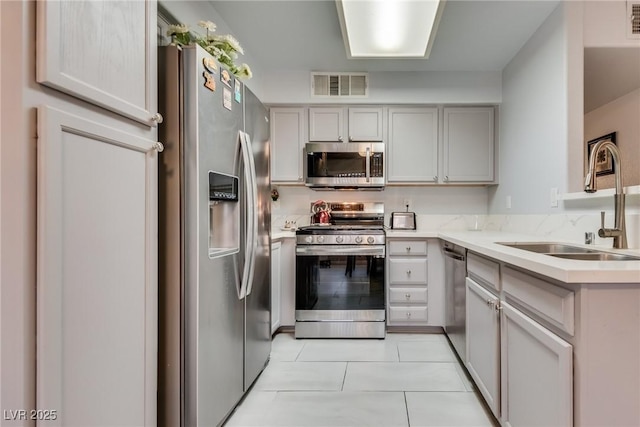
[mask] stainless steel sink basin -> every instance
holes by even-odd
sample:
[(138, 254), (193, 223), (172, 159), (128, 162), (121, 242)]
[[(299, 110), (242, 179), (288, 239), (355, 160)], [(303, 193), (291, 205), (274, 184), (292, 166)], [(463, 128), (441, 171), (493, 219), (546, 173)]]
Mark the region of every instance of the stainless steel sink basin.
[(591, 253), (598, 252), (595, 250), (573, 246), (560, 243), (538, 242), (531, 243), (503, 242), (498, 242), (498, 244), (528, 251), (545, 254), (557, 254), (568, 253), (572, 254), (579, 253)]
[(593, 261), (631, 261), (640, 260), (640, 257), (630, 255), (607, 252), (559, 243), (549, 242), (529, 242), (525, 243), (511, 242), (496, 242), (499, 244), (514, 248), (565, 259)]
[(622, 254), (603, 252), (595, 252), (593, 253), (574, 253), (570, 254), (566, 253), (559, 253), (547, 254), (555, 257), (569, 259), (578, 260), (601, 261), (629, 261), (640, 260), (640, 257)]

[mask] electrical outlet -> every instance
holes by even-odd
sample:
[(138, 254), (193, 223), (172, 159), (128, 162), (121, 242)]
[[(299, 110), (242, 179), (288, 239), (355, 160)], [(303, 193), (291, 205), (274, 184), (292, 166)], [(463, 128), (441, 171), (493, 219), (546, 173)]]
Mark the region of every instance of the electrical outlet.
[(550, 189), (550, 207), (555, 208), (553, 207), (557, 208), (558, 206), (558, 188), (554, 188), (556, 187)]
[(511, 196), (509, 195), (507, 195), (505, 199), (505, 205), (506, 209), (511, 209), (512, 203)]

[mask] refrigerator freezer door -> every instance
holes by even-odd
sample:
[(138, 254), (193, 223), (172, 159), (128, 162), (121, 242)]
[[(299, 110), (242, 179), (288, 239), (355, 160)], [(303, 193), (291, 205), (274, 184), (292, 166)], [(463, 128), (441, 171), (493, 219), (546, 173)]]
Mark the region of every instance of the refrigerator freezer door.
[(244, 127), (252, 148), (255, 171), (257, 191), (256, 195), (257, 229), (253, 279), (250, 292), (245, 299), (246, 308), (245, 325), (245, 371), (244, 382), (245, 390), (249, 388), (263, 369), (269, 358), (271, 347), (270, 307), (270, 244), (271, 212), (269, 160), (269, 141), (270, 131), (268, 118), (269, 112), (249, 89), (245, 87), (243, 97), (245, 114)]

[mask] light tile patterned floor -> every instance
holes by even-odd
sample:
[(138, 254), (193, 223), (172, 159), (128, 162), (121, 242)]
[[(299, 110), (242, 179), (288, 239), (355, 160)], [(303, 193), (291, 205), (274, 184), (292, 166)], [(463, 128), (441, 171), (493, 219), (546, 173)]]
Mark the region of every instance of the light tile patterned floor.
[(482, 403), (458, 362), (445, 336), (434, 334), (387, 334), (386, 340), (296, 340), (292, 334), (283, 333), (274, 337), (270, 363), (224, 426), (231, 427), (254, 426), (328, 427), (403, 426), (407, 427), (434, 426), (499, 426)]

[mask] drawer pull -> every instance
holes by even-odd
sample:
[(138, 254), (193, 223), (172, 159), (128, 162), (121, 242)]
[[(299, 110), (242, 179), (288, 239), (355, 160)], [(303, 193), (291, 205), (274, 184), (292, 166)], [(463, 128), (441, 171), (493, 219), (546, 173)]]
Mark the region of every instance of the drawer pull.
[(411, 247), (406, 247), (406, 251), (409, 253), (411, 251)]
[(410, 300), (411, 296), (411, 294), (407, 293), (406, 295), (405, 293), (405, 298), (408, 300)]
[(410, 276), (411, 274), (411, 270), (407, 270), (406, 272), (407, 276)]
[(406, 314), (408, 319), (412, 318), (411, 317), (411, 312), (407, 312)]

